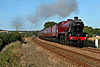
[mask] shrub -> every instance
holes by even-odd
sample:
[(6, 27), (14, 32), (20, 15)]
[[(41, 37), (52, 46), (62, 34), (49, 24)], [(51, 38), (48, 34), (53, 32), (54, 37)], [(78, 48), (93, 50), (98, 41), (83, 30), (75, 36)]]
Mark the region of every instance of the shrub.
[(22, 39), (20, 34), (18, 33), (11, 33), (9, 34), (0, 34), (0, 39), (2, 39), (2, 43), (1, 48), (2, 48), (6, 45), (10, 43), (18, 40), (21, 41), (21, 39)]
[(3, 42), (1, 38), (0, 40), (0, 44), (1, 46)]
[(86, 47), (94, 47), (95, 49), (95, 42), (90, 40), (89, 40), (85, 42), (84, 45)]
[(1, 49), (2, 43), (3, 43), (2, 39), (0, 39), (0, 51)]
[(100, 38), (99, 40), (99, 49), (100, 47)]

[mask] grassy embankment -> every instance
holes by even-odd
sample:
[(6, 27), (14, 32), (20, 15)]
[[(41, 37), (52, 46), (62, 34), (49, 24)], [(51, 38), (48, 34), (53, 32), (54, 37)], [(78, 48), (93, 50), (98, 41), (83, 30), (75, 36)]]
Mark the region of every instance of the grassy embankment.
[[(9, 33), (0, 33), (0, 67), (16, 67), (20, 66), (19, 62), (21, 54), (20, 51), (22, 39), (21, 34), (20, 36), (19, 32), (15, 31), (17, 32)], [(9, 43), (10, 45), (8, 45)], [(11, 43), (12, 44), (10, 44), (10, 43)]]
[(20, 47), (21, 49), (21, 45), (20, 41), (17, 41), (15, 42), (10, 46), (6, 47), (8, 48), (4, 50), (0, 55), (0, 67), (20, 67), (20, 62), (19, 64), (21, 53), (22, 55), (21, 51)]

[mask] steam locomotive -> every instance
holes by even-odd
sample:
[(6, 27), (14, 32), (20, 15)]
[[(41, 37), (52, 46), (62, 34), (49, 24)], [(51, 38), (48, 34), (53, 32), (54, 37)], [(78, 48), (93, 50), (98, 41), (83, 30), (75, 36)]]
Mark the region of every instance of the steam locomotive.
[(83, 32), (84, 24), (81, 19), (78, 19), (78, 17), (74, 17), (74, 21), (73, 19), (69, 19), (66, 21), (59, 22), (58, 24), (52, 26), (42, 30), (38, 33), (38, 37), (42, 39), (53, 41), (54, 41), (58, 42), (62, 44), (74, 46), (83, 47), (84, 43), (89, 37), (87, 37), (87, 33), (85, 33)]

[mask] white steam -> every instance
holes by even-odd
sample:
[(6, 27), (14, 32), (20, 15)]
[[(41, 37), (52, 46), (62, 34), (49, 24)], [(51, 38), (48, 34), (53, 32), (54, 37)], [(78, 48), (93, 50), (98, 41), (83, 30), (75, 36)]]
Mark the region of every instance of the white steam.
[(76, 0), (56, 0), (56, 2), (51, 4), (43, 4), (38, 7), (36, 12), (35, 16), (31, 15), (28, 16), (28, 18), (31, 22), (36, 23), (37, 23), (37, 21), (41, 20), (43, 18), (48, 18), (52, 16), (57, 15), (63, 18), (64, 18), (68, 16), (72, 13), (76, 11), (78, 11), (78, 5)]

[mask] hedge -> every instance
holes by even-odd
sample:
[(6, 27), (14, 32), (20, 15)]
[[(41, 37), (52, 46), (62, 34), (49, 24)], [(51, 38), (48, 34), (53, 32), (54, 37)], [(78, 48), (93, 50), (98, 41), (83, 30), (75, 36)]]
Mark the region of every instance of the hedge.
[(16, 33), (17, 34), (13, 33), (7, 34), (1, 33), (0, 35), (0, 39), (2, 39), (2, 40), (1, 44), (2, 42), (1, 48), (2, 48), (6, 45), (12, 42), (19, 40), (21, 40), (21, 38), (20, 34)]

